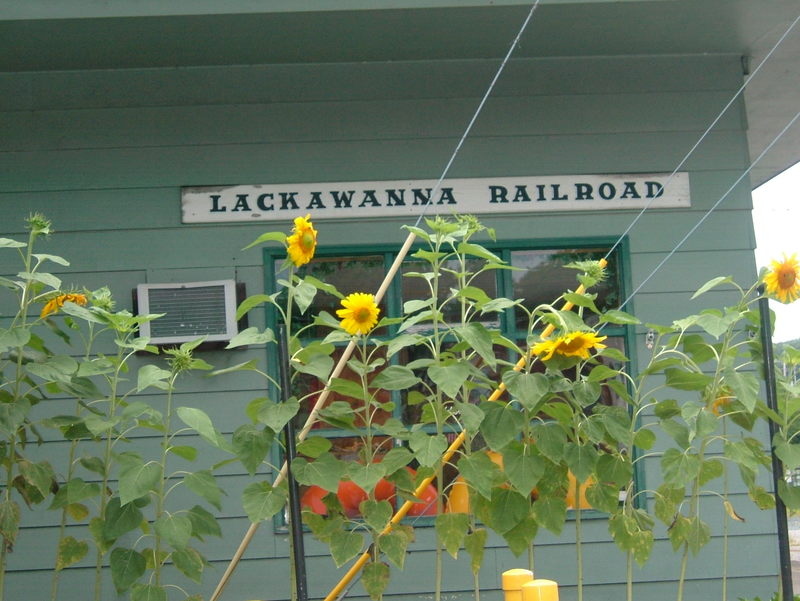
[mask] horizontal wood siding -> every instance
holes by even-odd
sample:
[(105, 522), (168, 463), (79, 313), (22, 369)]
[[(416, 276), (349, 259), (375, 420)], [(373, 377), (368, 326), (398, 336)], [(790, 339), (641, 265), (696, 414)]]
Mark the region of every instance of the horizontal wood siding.
[[(263, 292), (262, 252), (241, 249), (265, 230), (288, 228), (293, 212), (278, 224), (181, 225), (180, 186), (437, 178), (498, 65), (494, 60), (203, 67), (59, 72), (0, 73), (0, 200), (4, 236), (24, 237), (23, 218), (36, 210), (53, 219), (57, 233), (38, 250), (68, 257), (71, 267), (57, 269), (66, 286), (111, 287), (120, 308), (132, 308), (131, 291), (137, 284), (232, 278), (246, 283), (248, 294)], [(676, 167), (741, 83), (740, 57), (711, 55), (512, 60), (451, 170), (450, 177), (669, 172)], [(731, 275), (746, 285), (755, 278), (749, 182), (734, 184), (749, 164), (742, 100), (737, 100), (682, 168), (690, 173), (692, 206), (681, 211), (649, 210), (627, 236), (631, 284), (636, 288), (710, 208), (725, 195), (718, 208), (631, 301), (629, 308), (645, 322), (668, 322), (707, 305), (689, 298), (702, 283), (717, 275)], [(730, 595), (747, 597), (774, 591), (777, 562), (772, 514), (754, 509), (737, 475), (732, 477), (733, 504), (748, 521), (730, 525)], [(481, 216), (504, 240), (549, 243), (575, 238), (616, 239), (636, 216), (636, 211)], [(59, 516), (43, 509), (24, 511), (24, 526), (10, 559), (9, 598), (47, 598)], [(225, 594), (230, 598), (289, 598), (288, 540), (271, 522), (263, 524)], [(226, 436), (247, 420), (243, 410), (250, 399), (263, 395), (264, 382), (254, 375), (241, 373), (211, 379), (191, 375), (180, 382), (175, 405), (203, 408)], [(248, 526), (239, 497), (252, 478), (237, 464), (221, 469), (223, 540), (208, 539), (202, 548), (212, 564), (200, 592), (209, 595)], [(617, 599), (624, 593), (625, 561), (609, 538), (605, 519), (589, 511), (582, 522), (586, 571), (593, 601)], [(406, 235), (399, 219), (373, 218), (357, 222), (344, 218), (317, 223), (320, 247), (401, 243)], [(715, 498), (703, 497), (704, 518), (711, 523), (715, 538), (690, 566), (687, 598), (715, 598), (720, 591), (723, 510)], [(575, 536), (571, 520), (560, 537), (542, 532), (536, 551), (536, 574), (562, 582), (562, 600), (575, 598)], [(388, 595), (397, 600), (425, 597), (433, 588), (433, 530), (422, 528), (407, 560), (405, 573), (394, 578)], [(653, 561), (634, 572), (636, 599), (664, 599), (674, 594), (680, 566), (662, 528)], [(499, 572), (528, 562), (511, 555), (500, 538), (492, 536), (479, 580), (487, 599), (499, 599)], [(312, 597), (323, 597), (340, 576), (321, 544), (307, 537)], [(445, 559), (444, 589), (452, 601), (471, 598), (469, 558), (463, 551), (457, 560)], [(93, 561), (90, 557), (63, 573), (60, 599), (84, 599)], [(202, 355), (219, 369), (253, 359), (264, 364), (264, 346)], [(67, 446), (54, 430), (43, 429), (44, 444), (32, 453), (51, 460), (62, 473)], [(36, 418), (72, 411), (72, 400), (57, 397), (35, 407)], [(137, 431), (131, 447), (154, 454), (160, 439)], [(644, 461), (647, 487), (658, 485), (658, 452)], [(19, 270), (12, 252), (0, 252), (0, 274)], [(222, 456), (204, 449), (191, 470), (209, 466)], [(13, 302), (0, 296), (0, 321), (13, 315)], [(729, 302), (732, 293), (720, 289), (704, 297), (714, 302)], [(192, 505), (198, 501), (179, 488), (171, 502)], [(148, 391), (132, 397), (159, 406), (162, 399)], [(641, 327), (632, 354), (645, 359)], [(79, 355), (81, 350), (54, 341), (56, 350)], [(101, 338), (97, 349), (113, 353), (113, 341)], [(249, 325), (264, 326), (263, 313), (254, 311)], [(349, 598), (364, 598), (363, 588), (357, 584)], [(86, 535), (83, 525), (70, 525), (70, 533)], [(184, 442), (203, 447), (198, 438), (187, 434)], [(175, 457), (170, 470), (189, 466)], [(148, 359), (136, 356), (133, 369)]]

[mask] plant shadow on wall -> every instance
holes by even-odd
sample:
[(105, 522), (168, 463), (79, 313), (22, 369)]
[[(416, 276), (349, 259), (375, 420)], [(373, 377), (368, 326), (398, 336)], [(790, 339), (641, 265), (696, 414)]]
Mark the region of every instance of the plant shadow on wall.
[[(65, 258), (34, 252), (34, 244), (50, 234), (50, 222), (38, 215), (30, 217), (28, 241), (0, 238), (2, 252), (18, 252), (23, 270), (0, 281), (14, 298), (15, 312), (0, 331), (0, 429), (5, 476), (0, 509), (2, 579), (17, 536), (27, 535), (25, 508), (45, 503), (60, 516), (51, 598), (59, 597), (59, 575), (69, 567), (94, 568), (94, 599), (104, 598), (104, 576), (109, 573), (115, 590), (133, 600), (201, 599), (189, 589), (201, 583), (206, 560), (201, 553), (203, 539), (223, 534), (212, 511), (220, 511), (223, 493), (214, 476), (215, 468), (237, 460), (254, 480), (243, 490), (242, 505), (252, 523), (272, 519), (288, 500), (284, 470), (270, 461), (277, 434), (302, 412), (326, 427), (314, 430), (310, 420), (300, 432), (292, 474), (303, 487), (304, 523), (326, 545), (337, 568), (363, 557), (363, 588), (376, 600), (387, 590), (393, 571), (402, 570), (416, 528), (434, 525), (436, 537), (431, 589), (441, 598), (444, 554), (468, 553), (477, 600), (481, 587), (478, 576), (491, 530), (533, 570), (536, 538), (542, 529), (560, 536), (569, 522), (575, 529), (576, 597), (584, 596), (582, 513), (607, 518), (610, 535), (627, 559), (627, 599), (634, 599), (634, 563), (646, 564), (657, 539), (666, 537), (681, 559), (676, 596), (682, 600), (689, 563), (711, 539), (708, 513), (722, 511), (721, 596), (727, 598), (727, 540), (741, 516), (730, 492), (743, 483), (756, 507), (771, 508), (774, 497), (758, 484), (760, 472), (770, 464), (763, 440), (751, 433), (760, 421), (773, 419), (779, 427), (774, 449), (790, 470), (800, 466), (800, 455), (793, 446), (800, 412), (797, 383), (783, 379), (778, 412), (770, 411), (758, 396), (761, 349), (751, 334), (758, 326), (756, 285), (743, 289), (727, 277), (712, 278), (695, 296), (719, 287), (739, 292), (735, 305), (700, 312), (667, 326), (645, 325), (658, 334), (648, 364), (632, 374), (627, 357), (604, 335), (604, 328), (636, 326), (639, 320), (626, 312), (596, 308), (606, 273), (604, 263), (589, 259), (574, 261), (575, 290), (537, 306), (487, 293), (479, 282), (514, 269), (478, 240), (495, 236), (471, 216), (426, 219), (426, 228), (409, 228), (420, 242), (404, 275), (426, 294), (405, 302), (399, 315), (387, 315), (371, 293), (341, 290), (308, 273), (319, 235), (308, 217), (295, 219), (293, 233), (268, 232), (247, 247), (270, 243), (285, 246), (286, 260), (277, 292), (251, 296), (239, 306), (239, 316), (266, 305), (286, 330), (292, 390), (280, 391), (274, 365), (263, 368), (254, 359), (217, 371), (194, 354), (200, 340), (164, 351), (167, 360), (142, 358), (158, 351), (137, 335), (138, 324), (159, 316), (116, 311), (109, 290), (66, 289), (46, 266), (68, 267)], [(270, 393), (247, 404), (247, 422), (226, 437), (198, 407), (174, 407), (174, 392), (181, 376), (195, 370), (225, 379), (245, 370), (262, 375)], [(789, 303), (798, 297), (797, 261), (786, 257), (762, 275), (769, 294)], [(227, 348), (276, 343), (272, 329), (251, 327), (236, 335)], [(200, 450), (182, 441), (192, 432), (229, 459), (200, 468)], [(52, 446), (52, 432), (69, 447), (65, 458), (35, 459)], [(660, 468), (659, 487), (649, 491), (635, 478), (645, 463), (650, 473)], [(800, 488), (782, 482), (779, 492), (790, 508), (800, 508)], [(306, 315), (319, 294), (340, 304), (335, 310)], [(183, 486), (199, 498), (191, 508), (177, 502), (173, 492)], [(509, 337), (499, 325), (513, 315), (526, 334)], [(142, 432), (160, 441), (149, 447), (132, 444)], [(349, 357), (341, 370), (334, 363), (344, 353)], [(143, 393), (157, 391), (152, 405)]]

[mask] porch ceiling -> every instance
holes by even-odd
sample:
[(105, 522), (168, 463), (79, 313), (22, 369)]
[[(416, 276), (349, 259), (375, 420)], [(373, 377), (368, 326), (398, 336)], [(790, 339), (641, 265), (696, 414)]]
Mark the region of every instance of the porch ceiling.
[[(498, 58), (504, 54), (531, 4), (530, 0), (388, 0), (379, 4), (371, 0), (233, 0), (223, 3), (216, 0), (151, 0), (104, 2), (93, 0), (8, 0), (0, 10), (0, 72), (175, 67), (208, 65), (392, 61), (438, 59)], [(741, 55), (753, 69), (800, 12), (799, 0), (543, 0), (515, 55), (519, 57), (556, 57), (716, 53)], [(751, 155), (756, 157), (797, 111), (800, 101), (800, 25), (796, 27), (746, 91)], [(794, 126), (751, 173), (753, 188), (800, 160), (800, 125)]]

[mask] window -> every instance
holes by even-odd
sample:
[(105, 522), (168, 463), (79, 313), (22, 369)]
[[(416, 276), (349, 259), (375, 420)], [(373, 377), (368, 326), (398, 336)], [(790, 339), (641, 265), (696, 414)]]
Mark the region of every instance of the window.
[[(564, 292), (577, 288), (576, 270), (567, 268), (567, 264), (576, 261), (603, 258), (610, 248), (605, 244), (533, 247), (529, 242), (483, 244), (516, 270), (489, 270), (473, 283), (493, 298), (525, 299), (523, 304), (529, 309), (543, 303), (550, 303)], [(362, 252), (317, 249), (317, 257), (304, 268), (306, 273), (335, 286), (344, 296), (353, 292), (375, 292), (396, 256), (396, 249), (377, 249), (373, 247)], [(381, 316), (398, 317), (402, 315), (403, 302), (428, 296), (428, 290), (420, 278), (398, 276), (391, 284), (380, 306)], [(609, 257), (606, 280), (591, 291), (597, 294), (596, 304), (599, 309), (616, 308), (623, 296), (623, 254), (619, 249)], [(423, 407), (408, 401), (409, 391), (384, 391), (379, 401), (386, 407), (377, 412), (375, 422), (382, 424), (392, 418), (408, 424), (418, 422)], [(313, 324), (312, 317), (322, 310), (334, 316), (341, 303), (335, 296), (319, 291), (305, 315), (296, 317), (292, 325), (294, 333), (303, 327), (309, 341), (323, 338), (329, 330)], [(523, 347), (527, 334), (527, 318), (524, 311), (512, 307), (501, 314), (488, 314), (483, 324), (488, 328), (499, 328), (504, 336), (516, 340)], [(331, 439), (335, 456), (344, 459), (356, 459), (361, 440), (350, 433), (317, 421), (313, 433)], [(267, 289), (275, 290), (286, 275), (280, 272), (285, 257), (280, 249), (266, 251)], [(602, 333), (608, 337), (605, 343), (625, 353), (627, 331), (626, 327), (607, 324)], [(298, 397), (321, 390), (323, 386), (315, 376), (301, 374), (295, 381), (294, 392)], [(424, 349), (409, 347), (391, 357), (385, 365), (410, 363), (423, 357)], [(302, 406), (295, 419), (298, 430), (304, 425), (316, 397), (312, 395)], [(388, 436), (374, 438), (374, 447), (384, 452), (397, 442)], [(401, 274), (419, 270), (417, 260), (409, 256), (403, 262)], [(611, 390), (605, 387), (600, 403), (611, 405), (619, 402)], [(478, 366), (492, 382), (498, 382), (501, 375), (487, 366)], [(447, 321), (458, 322), (458, 312), (445, 310), (444, 317)], [(346, 397), (331, 391), (327, 402), (347, 401)], [(394, 334), (393, 327), (371, 333), (378, 337)], [(341, 378), (356, 378), (346, 367)], [(332, 358), (338, 362), (342, 349), (336, 349)], [(518, 358), (505, 355), (505, 359), (515, 362)], [(497, 354), (510, 352), (498, 347)], [(450, 439), (457, 431), (452, 425)], [(456, 475), (447, 473), (448, 481)]]

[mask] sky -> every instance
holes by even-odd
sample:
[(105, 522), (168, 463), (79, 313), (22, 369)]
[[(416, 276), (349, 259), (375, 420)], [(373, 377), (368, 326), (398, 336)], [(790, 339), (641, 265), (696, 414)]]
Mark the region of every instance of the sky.
[[(756, 239), (755, 257), (758, 268), (767, 267), (772, 260), (781, 258), (783, 253), (790, 255), (795, 253), (800, 261), (800, 162), (757, 188), (753, 192), (753, 217)], [(800, 338), (800, 300), (787, 305), (770, 300), (770, 308), (777, 314), (773, 342), (780, 342)]]

